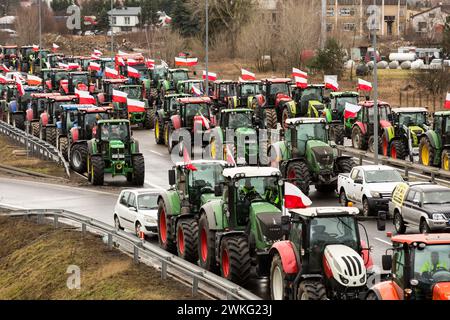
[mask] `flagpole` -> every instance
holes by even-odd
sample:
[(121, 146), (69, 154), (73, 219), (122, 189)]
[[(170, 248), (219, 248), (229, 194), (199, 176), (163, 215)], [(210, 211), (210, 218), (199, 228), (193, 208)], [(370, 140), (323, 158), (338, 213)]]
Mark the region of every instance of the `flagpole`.
[(40, 49), (41, 51), (42, 49), (42, 29), (41, 8), (41, 4), (42, 0), (39, 0), (39, 4), (38, 8), (39, 12), (39, 47), (38, 56), (40, 64), (40, 71), (42, 68), (42, 57)]
[(205, 0), (205, 30), (206, 34), (205, 39), (205, 62), (206, 68), (205, 66), (206, 76), (206, 84), (205, 95), (208, 96), (209, 94), (209, 75), (208, 71), (209, 63), (209, 11), (209, 0)]
[[(379, 125), (378, 120), (378, 83), (377, 78), (378, 74), (377, 59), (377, 49), (376, 51), (377, 43), (377, 25), (379, 21), (378, 20), (373, 29), (373, 46), (374, 68), (374, 97), (374, 147), (373, 145), (374, 153), (374, 162), (377, 166), (379, 162), (378, 151), (379, 151), (378, 138)], [(374, 7), (376, 4), (376, 0), (374, 0)], [(377, 19), (381, 18), (377, 14)]]

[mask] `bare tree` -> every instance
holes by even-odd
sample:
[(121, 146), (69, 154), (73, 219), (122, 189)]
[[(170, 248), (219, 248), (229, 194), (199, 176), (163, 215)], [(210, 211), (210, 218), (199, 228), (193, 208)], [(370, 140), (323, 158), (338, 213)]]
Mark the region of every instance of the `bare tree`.
[[(27, 44), (38, 43), (39, 35), (39, 13), (37, 5), (34, 5), (28, 8), (18, 8), (16, 14), (15, 27), (18, 37), (18, 42), (23, 45)], [(45, 33), (54, 31), (55, 24), (52, 13), (44, 2), (42, 5), (42, 31)]]
[(184, 50), (186, 45), (185, 39), (181, 35), (178, 31), (173, 31), (169, 29), (163, 29), (155, 36), (158, 38), (157, 42), (161, 43), (159, 55), (160, 58), (168, 63), (174, 64), (174, 57), (178, 56), (178, 54)]

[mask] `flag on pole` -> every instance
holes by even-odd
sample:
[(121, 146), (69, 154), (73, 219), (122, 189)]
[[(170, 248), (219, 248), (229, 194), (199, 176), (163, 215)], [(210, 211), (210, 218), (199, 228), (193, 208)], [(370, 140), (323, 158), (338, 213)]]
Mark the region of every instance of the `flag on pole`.
[(127, 103), (127, 98), (128, 94), (124, 92), (117, 90), (113, 89), (113, 93), (112, 94), (113, 98), (113, 102), (123, 103)]
[(14, 76), (16, 85), (19, 95), (19, 96), (23, 96), (25, 93), (25, 89), (24, 91), (23, 85), (20, 79), (16, 76)]
[(205, 118), (203, 114), (201, 113), (200, 114), (201, 118), (202, 118), (203, 125), (208, 131), (210, 128), (209, 120)]
[(302, 77), (298, 77), (296, 76), (295, 78), (296, 86), (300, 88), (307, 88), (308, 84), (308, 82), (307, 78)]
[(138, 61), (134, 60), (136, 59), (130, 58), (127, 60), (127, 65), (130, 66), (134, 66), (138, 64)]
[(103, 55), (104, 54), (100, 51), (96, 49), (95, 49), (93, 53), (95, 56), (99, 56), (99, 57)]
[(69, 65), (64, 63), (58, 62), (58, 68), (63, 69), (69, 70), (67, 69), (69, 69)]
[(175, 57), (175, 62), (176, 66), (183, 66), (187, 67), (196, 66), (198, 63), (198, 58), (191, 58), (179, 57)]
[(6, 72), (10, 72), (10, 69), (9, 68), (4, 65), (6, 64), (2, 64), (0, 67), (0, 71), (2, 71), (6, 73)]
[(111, 78), (117, 78), (118, 76), (119, 75), (117, 70), (107, 67), (105, 69), (105, 76)]
[(446, 109), (450, 109), (450, 93), (447, 93), (446, 97), (445, 106)]
[(130, 66), (127, 66), (127, 68), (128, 76), (134, 78), (138, 78), (139, 80), (140, 76), (140, 75), (138, 70)]
[(28, 85), (33, 86), (37, 86), (41, 84), (42, 84), (42, 78), (40, 78), (40, 77), (28, 74), (27, 77), (27, 81)]
[(55, 52), (59, 49), (59, 46), (57, 44), (53, 43), (52, 47), (52, 51)]
[(0, 75), (0, 84), (4, 84), (8, 83), (9, 80), (4, 76), (2, 75)]
[[(218, 74), (214, 73), (208, 71), (208, 80), (211, 81), (216, 81), (217, 79), (217, 75)], [(206, 80), (206, 71), (203, 71), (203, 80)]]
[(155, 60), (151, 59), (146, 59), (145, 63), (148, 69), (149, 69), (153, 70), (155, 66)]
[(247, 70), (243, 69), (241, 69), (241, 75), (242, 73), (241, 79), (243, 79), (245, 81), (255, 81), (256, 79), (256, 75), (253, 73)]
[(326, 76), (325, 79), (325, 87), (334, 91), (338, 91), (339, 90), (339, 86), (337, 81), (332, 77)]
[(79, 90), (75, 88), (75, 94), (79, 99), (79, 104), (96, 104), (96, 100), (88, 91), (80, 90)]
[(362, 79), (358, 79), (358, 90), (363, 91), (372, 91), (372, 84), (369, 82)]
[(189, 153), (187, 149), (184, 145), (184, 142), (181, 142), (181, 146), (183, 150), (183, 155), (184, 163), (186, 167), (187, 170), (193, 171), (197, 171), (197, 169), (192, 163)]
[(101, 69), (101, 67), (99, 63), (94, 62), (90, 62), (89, 65), (88, 69), (94, 71), (100, 71)]
[(230, 147), (227, 143), (226, 148), (226, 159), (227, 163), (231, 165), (236, 166), (236, 162), (234, 158), (233, 152), (232, 152)]
[(78, 70), (80, 67), (80, 65), (76, 63), (68, 63), (68, 69), (71, 70)]
[(307, 208), (307, 207), (311, 206), (312, 202), (309, 197), (308, 197), (296, 186), (295, 185), (288, 182), (285, 182), (285, 186), (284, 207), (287, 209)]
[(117, 61), (118, 61), (119, 66), (126, 66), (126, 64), (123, 58), (122, 57), (118, 57)]
[(198, 88), (194, 85), (193, 85), (191, 89), (192, 94), (196, 96), (202, 96), (203, 94), (203, 92)]
[(293, 78), (297, 78), (296, 77), (307, 79), (308, 78), (308, 74), (307, 73), (300, 70), (301, 69), (293, 68), (292, 74)]
[(128, 112), (144, 112), (145, 110), (145, 102), (134, 99), (127, 99), (127, 102)]
[(100, 60), (100, 56), (94, 55), (96, 54), (91, 54), (91, 58), (90, 56), (91, 60)]
[(39, 46), (37, 45), (33, 45), (32, 51), (33, 49), (34, 52), (38, 52), (39, 50)]
[(357, 114), (361, 109), (361, 106), (348, 103), (347, 101), (345, 105), (344, 118), (347, 119), (352, 118), (356, 118)]

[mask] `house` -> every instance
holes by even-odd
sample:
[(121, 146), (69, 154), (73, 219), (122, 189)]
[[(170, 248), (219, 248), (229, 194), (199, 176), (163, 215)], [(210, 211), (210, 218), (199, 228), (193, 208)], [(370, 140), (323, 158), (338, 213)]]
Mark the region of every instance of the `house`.
[(112, 29), (114, 33), (119, 32), (137, 32), (139, 29), (139, 25), (140, 21), (139, 20), (141, 13), (141, 7), (122, 7), (120, 8), (116, 8), (112, 10), (108, 11), (108, 15), (111, 16), (112, 22)]
[(450, 5), (438, 5), (423, 11), (419, 13), (415, 14), (410, 17), (410, 23), (412, 30), (416, 33), (420, 34), (441, 33), (445, 24), (446, 20), (450, 13)]
[(0, 29), (14, 29), (14, 24), (16, 17), (14, 16), (4, 16), (0, 18)]

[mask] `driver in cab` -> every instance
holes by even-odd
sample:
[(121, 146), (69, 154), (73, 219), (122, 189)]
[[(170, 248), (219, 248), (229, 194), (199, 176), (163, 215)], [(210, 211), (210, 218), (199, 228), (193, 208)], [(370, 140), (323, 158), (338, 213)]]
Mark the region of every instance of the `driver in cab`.
[(431, 252), (430, 258), (432, 259), (425, 261), (420, 271), (422, 275), (428, 277), (432, 274), (438, 271), (443, 269), (448, 270), (448, 267), (445, 262), (440, 262), (439, 252)]
[(256, 190), (256, 188), (252, 185), (251, 181), (252, 180), (247, 178), (245, 181), (245, 184), (240, 191), (241, 198), (242, 198), (251, 202), (254, 199), (259, 196), (259, 194)]

